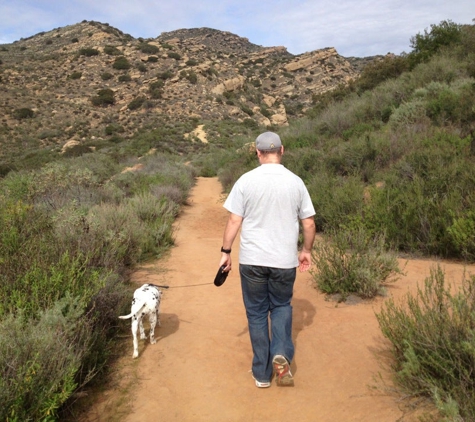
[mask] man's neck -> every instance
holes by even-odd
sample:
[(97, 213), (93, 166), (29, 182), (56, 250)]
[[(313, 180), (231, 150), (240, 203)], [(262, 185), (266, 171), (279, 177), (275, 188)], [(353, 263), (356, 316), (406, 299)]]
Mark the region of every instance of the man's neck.
[(280, 164), (281, 162), (281, 160), (279, 156), (275, 156), (267, 155), (269, 156), (261, 157), (260, 159), (260, 163), (261, 165), (266, 164)]
[(258, 158), (261, 165), (264, 164), (280, 164), (281, 162), (283, 150), (281, 153), (262, 153), (258, 150)]

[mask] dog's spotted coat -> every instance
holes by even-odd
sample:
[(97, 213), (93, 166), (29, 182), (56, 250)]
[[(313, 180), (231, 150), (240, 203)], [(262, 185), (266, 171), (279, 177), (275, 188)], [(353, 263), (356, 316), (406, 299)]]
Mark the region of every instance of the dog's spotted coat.
[(133, 354), (133, 358), (138, 358), (138, 351), (137, 328), (140, 328), (140, 339), (145, 339), (146, 337), (143, 325), (143, 318), (148, 314), (150, 323), (150, 343), (155, 344), (154, 330), (157, 323), (160, 327), (160, 322), (159, 315), (162, 291), (158, 287), (152, 284), (144, 284), (134, 292), (130, 314), (123, 316), (119, 316), (119, 318), (124, 319), (132, 318), (132, 325), (133, 343), (134, 349)]

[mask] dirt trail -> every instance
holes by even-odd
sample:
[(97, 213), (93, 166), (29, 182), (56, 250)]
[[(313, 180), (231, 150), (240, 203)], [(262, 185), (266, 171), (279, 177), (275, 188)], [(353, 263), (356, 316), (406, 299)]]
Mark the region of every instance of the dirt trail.
[[(296, 352), (292, 366), (295, 377), (295, 388), (271, 386), (267, 389), (256, 389), (250, 371), (252, 356), (246, 319), (242, 302), (238, 270), (238, 243), (233, 246), (234, 269), (223, 286), (215, 287), (212, 282), (220, 256), (219, 250), (227, 214), (222, 205), (220, 184), (213, 178), (199, 178), (190, 198), (190, 205), (185, 207), (176, 225), (176, 245), (166, 260), (145, 266), (135, 273), (133, 279), (139, 285), (147, 282), (170, 285), (170, 289), (164, 291), (161, 312), (162, 326), (156, 330), (157, 344), (140, 341), (139, 358), (132, 363), (132, 341), (130, 337), (130, 355), (123, 358), (126, 366), (133, 366), (138, 376), (134, 387), (128, 389), (128, 405), (125, 412), (119, 405), (120, 389), (105, 391), (100, 400), (90, 411), (87, 420), (138, 422), (199, 422), (290, 421), (334, 422), (339, 421), (390, 422), (415, 420), (415, 413), (407, 413), (398, 398), (380, 388), (371, 388), (376, 385), (374, 378), (380, 372), (387, 377), (381, 366), (381, 352), (384, 341), (374, 314), (380, 309), (383, 299), (353, 304), (337, 304), (328, 301), (312, 285), (310, 273), (298, 274), (294, 294), (294, 336)], [(426, 260), (413, 260), (406, 265), (407, 275), (389, 288), (390, 295), (400, 297), (427, 277), (434, 262)], [(443, 263), (447, 280), (460, 281), (464, 269), (461, 264)], [(469, 272), (475, 273), (475, 267), (468, 267)]]

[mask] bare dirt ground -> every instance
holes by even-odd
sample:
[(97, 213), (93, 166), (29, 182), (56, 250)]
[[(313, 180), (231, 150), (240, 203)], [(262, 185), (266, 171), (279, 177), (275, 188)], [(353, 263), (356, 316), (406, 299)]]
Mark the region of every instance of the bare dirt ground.
[[(292, 365), (296, 387), (278, 387), (274, 384), (268, 389), (256, 389), (250, 371), (252, 354), (241, 295), (238, 268), (238, 243), (233, 246), (234, 268), (223, 287), (215, 287), (212, 283), (220, 257), (220, 248), (227, 212), (222, 206), (221, 187), (216, 178), (199, 178), (188, 202), (176, 224), (176, 244), (167, 258), (144, 266), (134, 274), (133, 281), (139, 285), (147, 282), (171, 286), (164, 292), (161, 310), (161, 326), (156, 329), (157, 344), (140, 341), (139, 358), (132, 360), (132, 339), (130, 335), (126, 356), (120, 359), (113, 371), (115, 381), (95, 401), (82, 421), (167, 422), (235, 422), (272, 420), (276, 422), (293, 420), (318, 422), (351, 421), (377, 422), (414, 421), (422, 409), (411, 410), (391, 389), (386, 363), (385, 343), (375, 316), (385, 299), (339, 304), (329, 301), (315, 289), (310, 273), (299, 273), (295, 284), (293, 335), (297, 351)], [(412, 260), (407, 262), (405, 276), (389, 287), (388, 293), (397, 299), (412, 291), (429, 275), (436, 262), (428, 260)], [(464, 265), (442, 262), (447, 281), (459, 282), (462, 278)], [(475, 274), (474, 266), (465, 269)]]

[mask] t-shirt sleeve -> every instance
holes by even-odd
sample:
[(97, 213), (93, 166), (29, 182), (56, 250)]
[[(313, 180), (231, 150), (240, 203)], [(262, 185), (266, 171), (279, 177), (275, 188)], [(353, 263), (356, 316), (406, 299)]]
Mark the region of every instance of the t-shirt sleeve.
[(244, 212), (243, 203), (244, 205), (242, 190), (240, 187), (239, 179), (234, 185), (224, 203), (223, 207), (228, 210), (228, 211), (241, 217), (244, 217)]
[(303, 219), (308, 218), (316, 214), (312, 201), (308, 192), (307, 188), (303, 184), (302, 195), (302, 203), (299, 212), (299, 219)]

